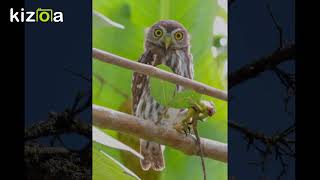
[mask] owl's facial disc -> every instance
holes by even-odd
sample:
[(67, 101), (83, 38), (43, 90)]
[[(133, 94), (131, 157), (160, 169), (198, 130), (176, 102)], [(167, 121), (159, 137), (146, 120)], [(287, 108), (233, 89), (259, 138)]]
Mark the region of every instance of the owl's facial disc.
[(159, 48), (167, 52), (170, 50), (174, 50), (181, 49), (189, 46), (189, 38), (188, 33), (183, 26), (178, 23), (169, 21), (160, 21), (152, 26), (148, 31), (148, 33), (146, 39), (148, 46), (153, 46), (157, 48)]

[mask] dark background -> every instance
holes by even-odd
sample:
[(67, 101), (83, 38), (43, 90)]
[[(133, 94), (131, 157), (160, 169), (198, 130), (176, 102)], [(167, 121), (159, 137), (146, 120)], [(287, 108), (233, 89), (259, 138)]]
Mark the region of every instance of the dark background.
[(7, 167), (2, 172), (1, 176), (10, 177), (14, 174), (17, 179), (23, 179), (23, 173), (19, 174), (15, 172), (20, 169), (23, 171), (23, 155), (24, 117), (23, 95), (24, 89), (23, 77), (24, 73), (24, 25), (19, 23), (11, 23), (9, 17), (9, 8), (20, 8), (24, 6), (24, 0), (17, 0), (10, 3), (5, 3), (1, 5), (1, 19), (4, 26), (1, 28), (4, 33), (2, 33), (2, 47), (1, 52), (3, 56), (1, 65), (2, 69), (0, 72), (1, 82), (1, 100), (2, 127), (0, 132), (2, 161), (4, 167)]
[[(37, 122), (46, 120), (50, 111), (60, 112), (65, 110), (65, 108), (71, 107), (78, 92), (91, 93), (91, 83), (73, 74), (76, 73), (81, 74), (87, 77), (91, 77), (91, 1), (87, 1), (79, 2), (75, 0), (61, 1), (52, 0), (38, 1), (25, 0), (25, 9), (34, 10), (38, 8), (49, 8), (58, 11), (62, 11), (64, 15), (64, 23), (31, 23), (25, 25), (25, 96), (25, 127), (29, 127)], [(77, 149), (81, 148), (87, 142), (82, 138), (74, 134), (69, 135), (65, 135), (63, 139), (70, 148)], [(91, 110), (87, 110), (81, 114), (81, 118), (91, 123)]]
[[(295, 44), (295, 0), (271, 1), (236, 0), (229, 4), (229, 19), (228, 23), (229, 35), (228, 49), (229, 57), (229, 73), (233, 72), (245, 65), (272, 54), (279, 48), (279, 34), (266, 6), (269, 5), (275, 18), (282, 29), (283, 33), (283, 46), (290, 44)], [(270, 136), (287, 128), (295, 122), (295, 97), (291, 98), (288, 104), (289, 114), (285, 109), (285, 104), (284, 100), (287, 90), (273, 71), (265, 71), (256, 77), (231, 88), (228, 93), (231, 98), (229, 102), (229, 120), (236, 122), (245, 126), (253, 131), (263, 133)], [(277, 179), (282, 169), (280, 162), (274, 156), (270, 156), (267, 160), (263, 170), (260, 166), (251, 164), (262, 161), (261, 155), (253, 147), (247, 151), (247, 143), (244, 139), (242, 134), (229, 127), (228, 150), (229, 148), (229, 176), (239, 179)], [(287, 158), (288, 165), (286, 174), (280, 179), (295, 179), (295, 158)], [(289, 73), (295, 73), (295, 63), (290, 61), (280, 64), (279, 67)]]
[[(46, 23), (26, 23), (24, 33), (24, 73), (22, 77), (24, 78), (24, 119), (25, 135), (25, 179), (91, 179), (91, 131), (91, 111), (91, 105), (84, 111), (77, 115), (73, 115), (72, 111), (75, 100), (81, 94), (82, 98), (80, 104), (85, 103), (87, 99), (91, 99), (91, 50), (92, 46), (91, 37), (91, 21), (92, 17), (91, 12), (91, 1), (78, 1), (74, 0), (62, 1), (53, 0), (37, 1), (25, 0), (25, 11), (36, 11), (37, 8), (50, 9), (63, 12), (63, 23), (57, 23), (52, 22)], [(53, 149), (58, 148), (69, 151), (66, 153), (51, 153), (44, 156), (41, 150), (48, 148)], [(71, 129), (79, 124), (83, 124), (90, 127), (86, 132), (90, 135), (84, 135), (78, 130)], [(41, 135), (34, 138), (26, 138), (35, 133)], [(35, 153), (29, 153), (31, 149)]]

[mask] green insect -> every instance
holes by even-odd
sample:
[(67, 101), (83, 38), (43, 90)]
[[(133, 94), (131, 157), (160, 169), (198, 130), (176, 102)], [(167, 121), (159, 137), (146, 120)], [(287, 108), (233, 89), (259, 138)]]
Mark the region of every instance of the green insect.
[(193, 122), (198, 120), (202, 121), (208, 117), (210, 117), (214, 115), (215, 113), (215, 108), (213, 102), (209, 101), (201, 100), (199, 101), (193, 102), (188, 110), (187, 109), (186, 117), (179, 122), (174, 127), (176, 130), (182, 133), (183, 132), (186, 134), (191, 131), (191, 129)]

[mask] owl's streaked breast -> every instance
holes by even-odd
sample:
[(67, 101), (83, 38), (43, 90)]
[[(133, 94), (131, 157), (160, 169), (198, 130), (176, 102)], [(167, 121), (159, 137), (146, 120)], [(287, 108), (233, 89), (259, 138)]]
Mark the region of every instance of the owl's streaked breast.
[[(147, 120), (151, 120), (157, 123), (164, 124), (172, 124), (177, 120), (181, 113), (181, 109), (168, 108), (161, 105), (151, 96), (150, 91), (149, 77), (147, 77), (147, 86), (144, 87), (141, 97), (137, 106), (136, 113), (137, 116)], [(176, 50), (164, 56), (157, 54), (153, 54), (153, 62), (160, 62), (171, 68), (174, 73), (188, 78), (193, 79), (193, 64), (189, 64), (192, 60), (189, 53), (185, 51), (181, 50)], [(180, 92), (184, 88), (178, 85), (176, 91)]]

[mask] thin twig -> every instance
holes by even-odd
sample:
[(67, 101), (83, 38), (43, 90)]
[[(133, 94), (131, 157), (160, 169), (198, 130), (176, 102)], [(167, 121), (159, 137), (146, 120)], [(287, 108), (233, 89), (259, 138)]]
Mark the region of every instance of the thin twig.
[(119, 94), (125, 98), (126, 99), (130, 98), (129, 97), (129, 95), (121, 90), (121, 89), (118, 88), (112, 84), (108, 82), (108, 81), (98, 74), (93, 74), (93, 75), (100, 83), (102, 88), (103, 85), (108, 85), (114, 92)]
[(267, 4), (267, 8), (270, 15), (273, 21), (273, 22), (275, 25), (279, 34), (279, 49), (283, 47), (283, 32), (282, 28), (277, 21), (272, 12), (271, 8), (269, 4)]
[(205, 166), (204, 157), (203, 148), (201, 146), (201, 140), (197, 129), (197, 125), (198, 121), (197, 119), (193, 119), (193, 129), (197, 142), (198, 146), (200, 150), (200, 156), (202, 167), (203, 174), (204, 180), (206, 180), (207, 179), (206, 174), (206, 170)]
[[(286, 164), (284, 160), (285, 157), (295, 157), (295, 151), (293, 150), (294, 146), (294, 141), (292, 144), (292, 141), (288, 139), (288, 136), (295, 132), (295, 127), (296, 125), (294, 124), (281, 132), (268, 136), (262, 133), (257, 132), (250, 130), (250, 129), (231, 121), (228, 122), (229, 127), (230, 127), (236, 130), (244, 135), (244, 137), (247, 141), (247, 148), (248, 150), (251, 146), (260, 153), (262, 159), (261, 163), (257, 163), (259, 164), (263, 170), (265, 167), (266, 161), (268, 156), (272, 155), (273, 150), (276, 160), (279, 160), (283, 168), (283, 169), (280, 174), (282, 176), (284, 172), (287, 165)], [(254, 142), (261, 142), (260, 146), (259, 146)]]

